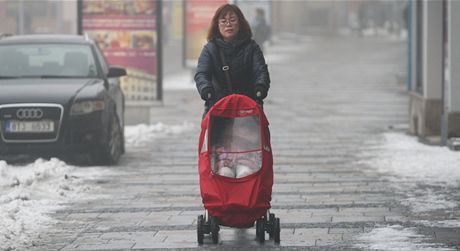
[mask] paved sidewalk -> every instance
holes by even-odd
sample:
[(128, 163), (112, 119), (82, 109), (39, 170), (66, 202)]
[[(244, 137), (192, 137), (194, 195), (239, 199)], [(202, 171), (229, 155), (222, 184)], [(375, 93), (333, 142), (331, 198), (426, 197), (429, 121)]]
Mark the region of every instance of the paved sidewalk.
[[(372, 138), (377, 137), (391, 126), (405, 124), (407, 120), (407, 96), (403, 86), (397, 84), (395, 76), (404, 68), (405, 58), (404, 42), (381, 41), (377, 39), (346, 38), (334, 40), (302, 39), (295, 44), (291, 41), (279, 41), (275, 47), (269, 47), (267, 57), (272, 80), (272, 87), (264, 109), (271, 124), (272, 144), (274, 155), (275, 183), (273, 190), (272, 210), (281, 220), (281, 245), (275, 245), (272, 240), (260, 245), (255, 239), (255, 229), (240, 230), (222, 227), (218, 246), (211, 244), (210, 238), (205, 238), (205, 245), (199, 246), (196, 241), (196, 218), (202, 211), (197, 172), (197, 146), (202, 104), (195, 90), (165, 91), (164, 104), (152, 110), (152, 123), (160, 122), (170, 125), (179, 125), (187, 121), (197, 126), (184, 133), (160, 137), (143, 146), (129, 148), (118, 168), (123, 173), (95, 181), (105, 199), (75, 203), (53, 215), (61, 221), (53, 231), (44, 233), (43, 237), (47, 242), (43, 249), (78, 250), (214, 249), (225, 250), (243, 250), (272, 249), (276, 250), (335, 249), (361, 249), (356, 243), (356, 237), (378, 226), (408, 224), (412, 215), (398, 202), (402, 197), (391, 188), (390, 181), (374, 170), (360, 164), (360, 152), (372, 147)], [(442, 240), (433, 232), (429, 232), (429, 241), (446, 243), (451, 246), (457, 245), (451, 231)]]

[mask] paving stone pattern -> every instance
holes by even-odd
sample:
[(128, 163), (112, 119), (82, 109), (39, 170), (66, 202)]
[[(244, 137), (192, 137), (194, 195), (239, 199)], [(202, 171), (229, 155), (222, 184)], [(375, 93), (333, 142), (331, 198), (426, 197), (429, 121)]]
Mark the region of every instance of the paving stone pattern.
[(359, 164), (359, 151), (372, 146), (367, 139), (377, 137), (391, 126), (407, 123), (407, 94), (395, 78), (405, 67), (405, 42), (373, 38), (342, 38), (331, 40), (310, 38), (293, 41), (281, 40), (274, 46), (268, 48), (267, 58), (272, 81), (272, 86), (264, 107), (270, 123), (274, 156), (275, 183), (273, 189), (272, 210), (281, 220), (281, 245), (275, 245), (271, 240), (262, 245), (255, 240), (255, 229), (236, 229), (221, 227), (219, 245), (213, 245), (208, 237), (202, 247), (198, 245), (196, 239), (196, 215), (203, 213), (197, 174), (197, 142), (203, 105), (195, 90), (167, 91), (164, 95), (164, 104), (152, 109), (152, 123), (160, 122), (176, 126), (186, 120), (197, 127), (178, 135), (162, 135), (143, 146), (129, 147), (119, 166), (112, 168), (121, 172), (94, 182), (103, 198), (91, 201), (78, 201), (52, 215), (61, 222), (42, 235), (45, 250), (137, 250), (160, 249), (258, 250), (353, 249), (354, 237), (370, 230), (377, 225), (402, 224), (408, 220), (407, 210), (398, 203), (400, 196), (390, 188), (389, 181), (373, 170)]

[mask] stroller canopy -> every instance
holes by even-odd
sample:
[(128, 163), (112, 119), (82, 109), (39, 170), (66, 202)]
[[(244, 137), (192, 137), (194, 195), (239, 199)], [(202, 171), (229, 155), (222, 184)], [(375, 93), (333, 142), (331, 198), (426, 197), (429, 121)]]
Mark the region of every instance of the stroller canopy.
[(204, 206), (212, 216), (218, 217), (223, 225), (238, 227), (249, 227), (270, 208), (271, 194), (273, 182), (273, 165), (268, 122), (262, 109), (257, 103), (247, 96), (233, 94), (222, 99), (209, 110), (202, 122), (202, 128), (199, 145), (199, 168), (201, 193)]

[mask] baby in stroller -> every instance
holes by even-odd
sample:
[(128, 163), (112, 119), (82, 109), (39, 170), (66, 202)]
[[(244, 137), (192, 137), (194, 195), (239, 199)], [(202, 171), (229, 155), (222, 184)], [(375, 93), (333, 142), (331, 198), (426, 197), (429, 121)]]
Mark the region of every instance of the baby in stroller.
[(276, 243), (280, 243), (280, 219), (270, 212), (273, 180), (273, 161), (268, 123), (262, 109), (249, 97), (237, 94), (233, 94), (223, 98), (211, 108), (203, 119), (198, 148), (199, 157), (198, 161), (200, 181), (200, 191), (205, 210), (204, 214), (198, 215), (197, 222), (197, 239), (199, 244), (203, 244), (204, 234), (210, 234), (213, 242), (217, 245), (220, 226), (240, 228), (247, 228), (256, 227), (256, 238), (262, 244), (265, 240), (265, 234), (268, 233), (270, 238)]
[(212, 146), (212, 169), (214, 173), (231, 178), (242, 178), (257, 172), (262, 167), (262, 158), (260, 140), (260, 131), (257, 123), (259, 122), (253, 118), (242, 118), (234, 120), (223, 119), (216, 130), (220, 131), (220, 137), (217, 143)]
[(214, 152), (216, 153), (214, 158), (215, 166), (215, 173), (220, 174), (218, 175), (234, 178), (239, 178), (247, 176), (258, 171), (261, 167), (261, 153), (237, 153), (233, 154), (227, 152), (223, 146), (215, 146)]

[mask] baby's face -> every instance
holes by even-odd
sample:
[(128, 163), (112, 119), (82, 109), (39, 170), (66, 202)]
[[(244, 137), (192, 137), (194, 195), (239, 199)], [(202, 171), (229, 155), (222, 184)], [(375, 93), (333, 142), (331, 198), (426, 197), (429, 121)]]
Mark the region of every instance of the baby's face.
[(216, 152), (219, 153), (223, 153), (225, 150), (223, 146), (219, 146), (218, 148), (217, 146)]

